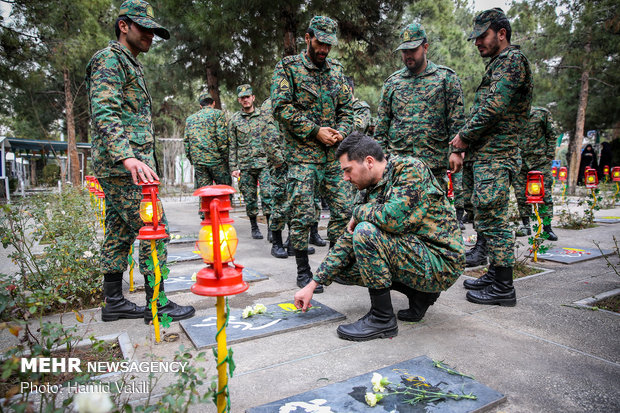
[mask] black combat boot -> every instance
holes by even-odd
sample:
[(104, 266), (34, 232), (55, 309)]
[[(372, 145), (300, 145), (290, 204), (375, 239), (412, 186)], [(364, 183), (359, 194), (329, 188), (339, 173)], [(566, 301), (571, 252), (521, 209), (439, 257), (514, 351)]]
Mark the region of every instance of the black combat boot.
[[(312, 274), (310, 266), (308, 259), (308, 250), (295, 250), (295, 254), (297, 269), (297, 286), (301, 288), (305, 287), (312, 279), (313, 274)], [(314, 292), (316, 294), (323, 292), (323, 286), (319, 284), (315, 289)]]
[(336, 242), (331, 240), (329, 242), (329, 249), (331, 250), (333, 246), (334, 246)]
[(309, 243), (320, 247), (326, 246), (326, 241), (322, 239), (318, 231), (318, 223), (314, 223), (310, 228), (310, 232)]
[[(290, 237), (289, 235), (283, 245), (287, 252), (288, 256), (295, 256), (295, 250), (292, 245), (290, 241)], [(308, 255), (312, 255), (316, 252), (314, 248), (310, 246), (307, 247)]]
[(456, 211), (456, 215), (460, 229), (463, 231), (466, 229), (463, 221), (464, 209), (460, 208), (457, 208)]
[(284, 249), (282, 241), (282, 234), (281, 230), (277, 230), (272, 232), (273, 239), (271, 251), (271, 255), (277, 258), (281, 258), (285, 259), (289, 256), (286, 250)]
[(267, 238), (269, 243), (272, 243), (273, 239), (272, 232), (270, 226), (270, 214), (265, 214), (265, 216), (267, 224), (268, 232), (268, 236)]
[(466, 254), (466, 267), (474, 267), (487, 264), (487, 243), (486, 239), (482, 234), (478, 233), (477, 241), (476, 244), (469, 255)]
[[(172, 319), (172, 321), (177, 321), (189, 318), (195, 314), (195, 310), (193, 306), (181, 306), (168, 299), (166, 306), (159, 306), (159, 302), (156, 304), (158, 305), (157, 312), (159, 319), (164, 314), (168, 314)], [(148, 304), (150, 303), (153, 297), (153, 288), (149, 286), (148, 281), (145, 284), (146, 301), (147, 305), (143, 313), (145, 325), (153, 321), (152, 311)], [(160, 291), (164, 291), (163, 279), (160, 285)]]
[(517, 237), (530, 236), (532, 233), (531, 229), (530, 218), (528, 217), (522, 217), (522, 225), (519, 226), (515, 232), (515, 233)]
[(263, 236), (259, 229), (257, 224), (257, 220), (256, 216), (252, 217), (248, 217), (250, 218), (251, 226), (251, 235), (253, 239), (263, 239)]
[(466, 279), (463, 284), (466, 289), (473, 290), (481, 290), (488, 286), (492, 284), (495, 278), (495, 267), (493, 263), (491, 263), (488, 268), (487, 272), (482, 276), (477, 279), (472, 280)]
[(366, 341), (378, 338), (388, 338), (395, 337), (398, 333), (398, 325), (393, 310), (389, 288), (377, 289), (369, 289), (371, 304), (370, 312), (354, 323), (340, 325), (337, 329), (338, 336), (343, 339), (355, 341)]
[(428, 308), (435, 303), (441, 293), (429, 293), (416, 290), (404, 284), (394, 281), (391, 288), (406, 295), (409, 301), (409, 309), (398, 311), (397, 318), (402, 321), (414, 322), (418, 322), (422, 320)]
[(133, 319), (142, 318), (144, 313), (145, 307), (136, 305), (136, 304), (124, 298), (122, 291), (122, 273), (116, 273), (112, 277), (107, 278), (121, 278), (117, 281), (104, 281), (103, 290), (105, 306), (103, 306), (101, 311), (102, 321), (115, 321), (119, 319)]
[(553, 232), (551, 225), (544, 225), (543, 228), (544, 232), (545, 232), (549, 235), (547, 239), (550, 241), (556, 241), (558, 240), (558, 236)]
[(481, 290), (468, 291), (466, 295), (467, 300), (474, 303), (481, 304), (507, 306), (511, 307), (516, 305), (516, 294), (513, 285), (513, 267), (501, 267), (497, 266), (495, 269), (495, 278), (493, 283)]

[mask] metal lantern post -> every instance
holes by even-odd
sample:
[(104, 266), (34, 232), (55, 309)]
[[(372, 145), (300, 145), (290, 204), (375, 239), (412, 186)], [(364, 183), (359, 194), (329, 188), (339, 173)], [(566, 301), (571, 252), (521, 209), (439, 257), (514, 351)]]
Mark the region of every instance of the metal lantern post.
[(567, 187), (567, 168), (562, 166), (559, 170), (559, 180), (564, 183), (562, 194), (562, 200), (563, 202), (565, 198), (565, 194)]
[(593, 198), (593, 202), (590, 209), (592, 210), (597, 204), (597, 199), (595, 191), (598, 187), (599, 182), (596, 170), (592, 168), (586, 168), (584, 175), (584, 179), (586, 188), (590, 189)]
[(605, 165), (603, 169), (604, 179), (604, 183), (607, 183), (609, 181), (609, 177), (610, 169), (609, 165)]
[(537, 240), (540, 236), (542, 227), (542, 222), (538, 210), (538, 204), (543, 204), (544, 192), (544, 181), (542, 172), (538, 171), (531, 171), (528, 172), (526, 188), (526, 203), (533, 205), (533, 209), (537, 219), (538, 225), (536, 233), (533, 238), (532, 246), (534, 255), (533, 261), (537, 262), (538, 245)]
[(450, 170), (447, 170), (448, 184), (448, 191), (447, 195), (450, 200), (451, 203), (454, 203), (454, 193), (453, 186), (452, 175)]
[(203, 260), (208, 265), (197, 273), (196, 282), (191, 288), (192, 292), (197, 295), (217, 297), (216, 307), (217, 313), (217, 331), (216, 335), (217, 347), (218, 390), (217, 395), (217, 411), (221, 413), (229, 409), (228, 373), (229, 353), (226, 344), (226, 329), (229, 314), (226, 310), (225, 296), (238, 294), (247, 290), (249, 286), (242, 278), (242, 272), (243, 266), (234, 262), (234, 256), (238, 242), (236, 232), (232, 224), (234, 220), (228, 216), (231, 209), (230, 197), (235, 191), (232, 187), (225, 185), (214, 185), (200, 188), (194, 192), (194, 196), (200, 196), (200, 211), (204, 213), (204, 217), (197, 245)]
[(155, 331), (156, 342), (161, 342), (160, 333), (159, 320), (157, 312), (157, 302), (159, 294), (159, 287), (161, 280), (161, 271), (157, 254), (156, 240), (168, 238), (165, 227), (161, 221), (163, 213), (163, 207), (158, 197), (158, 189), (159, 181), (155, 181), (151, 183), (139, 183), (142, 187), (142, 199), (140, 205), (140, 216), (145, 225), (139, 231), (138, 240), (150, 240), (151, 254), (155, 276), (155, 280), (153, 290), (153, 296), (150, 300), (154, 327)]

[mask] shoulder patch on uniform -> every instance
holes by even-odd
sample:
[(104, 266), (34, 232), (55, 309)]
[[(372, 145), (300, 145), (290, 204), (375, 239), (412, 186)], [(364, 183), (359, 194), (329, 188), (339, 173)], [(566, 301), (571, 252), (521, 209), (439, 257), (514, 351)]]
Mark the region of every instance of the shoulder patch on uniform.
[(290, 86), (290, 85), (287, 79), (286, 78), (282, 78), (278, 84), (278, 88), (283, 91), (289, 90)]
[(347, 95), (351, 93), (351, 90), (347, 82), (343, 82), (342, 87), (342, 89), (343, 93), (347, 94)]

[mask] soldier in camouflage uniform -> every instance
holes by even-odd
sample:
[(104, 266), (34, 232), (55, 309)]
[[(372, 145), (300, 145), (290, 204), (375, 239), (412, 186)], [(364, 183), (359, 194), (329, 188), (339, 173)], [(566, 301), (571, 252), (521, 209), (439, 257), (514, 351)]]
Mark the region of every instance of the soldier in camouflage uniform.
[[(273, 123), (269, 123), (266, 117), (261, 115), (261, 110), (254, 106), (255, 97), (250, 85), (244, 84), (237, 87), (238, 101), (242, 105), (242, 110), (233, 114), (228, 126), (230, 146), (229, 159), (232, 176), (239, 178), (239, 188), (246, 204), (246, 212), (251, 222), (251, 234), (253, 239), (264, 239), (257, 225), (258, 205), (258, 192), (260, 188), (260, 194), (263, 214), (266, 218), (268, 227), (271, 210), (271, 184), (266, 152), (264, 148), (262, 134), (273, 134), (277, 140), (278, 132)], [(271, 230), (267, 236), (271, 241)]]
[(352, 105), (354, 113), (354, 121), (353, 130), (361, 132), (366, 134), (372, 118), (371, 113), (370, 105), (365, 101), (358, 99), (355, 95), (354, 81), (352, 77), (348, 76), (347, 80), (351, 89), (352, 94), (353, 98), (352, 101)]
[[(530, 221), (529, 217), (532, 212), (532, 204), (527, 204), (525, 192), (528, 172), (533, 170), (543, 172), (544, 184), (544, 203), (546, 210), (539, 215), (543, 218), (548, 217), (549, 221), (553, 216), (553, 207), (552, 190), (553, 180), (551, 168), (551, 164), (555, 156), (557, 133), (553, 125), (551, 115), (547, 109), (540, 107), (532, 107), (526, 127), (520, 136), (519, 145), (522, 161), (521, 170), (513, 183), (518, 203), (518, 208), (523, 225), (519, 229), (522, 235), (531, 235)], [(543, 229), (549, 234), (549, 240), (557, 242), (558, 238), (551, 228), (551, 224), (546, 224)]]
[(447, 170), (449, 165), (453, 173), (457, 172), (461, 169), (462, 161), (461, 150), (450, 148), (449, 141), (464, 124), (463, 95), (459, 79), (455, 72), (448, 67), (436, 65), (426, 57), (429, 46), (426, 33), (421, 24), (413, 23), (406, 26), (400, 34), (401, 43), (396, 50), (401, 50), (403, 62), (405, 67), (395, 72), (385, 80), (378, 109), (378, 122), (375, 133), (375, 138), (381, 145), (386, 154), (417, 157), (426, 163), (440, 183), (447, 189)]
[(467, 158), (473, 162), (471, 177), (464, 177), (464, 181), (472, 180), (474, 188), (473, 199), (476, 229), (486, 240), (492, 269), (484, 276), (474, 281), (466, 280), (465, 287), (472, 290), (467, 293), (467, 300), (481, 304), (516, 305), (516, 295), (513, 285), (514, 239), (509, 220), (509, 187), (521, 168), (518, 142), (529, 115), (533, 89), (531, 72), (528, 60), (518, 47), (510, 44), (511, 30), (510, 24), (502, 9), (496, 8), (481, 12), (474, 20), (474, 28), (469, 39), (474, 39), (481, 56), (491, 58), (487, 65), (485, 74), (477, 90), (470, 116), (465, 125), (450, 143), (457, 148), (467, 150)]
[(337, 331), (340, 338), (357, 341), (363, 341), (381, 337), (397, 336), (398, 327), (391, 303), (390, 288), (404, 293), (409, 299), (409, 309), (397, 312), (398, 319), (405, 321), (420, 321), (442, 292), (452, 286), (464, 269), (464, 250), (461, 234), (450, 203), (443, 188), (426, 165), (417, 158), (394, 156), (387, 161), (378, 143), (373, 139), (356, 131), (342, 142), (337, 152), (345, 178), (361, 190), (346, 232), (328, 253), (310, 283), (295, 294), (295, 306), (306, 311), (316, 285), (329, 284), (334, 281), (368, 287), (371, 303), (371, 311), (355, 323), (339, 326)]
[(206, 93), (202, 93), (199, 98), (201, 109), (187, 118), (186, 123), (183, 142), (186, 156), (194, 168), (195, 188), (199, 188), (208, 185), (216, 184), (231, 185), (231, 176), (228, 166), (229, 146), (225, 114), (220, 110), (215, 108), (215, 101)]
[[(118, 41), (111, 41), (107, 47), (95, 53), (86, 69), (86, 86), (90, 104), (92, 128), (93, 168), (106, 195), (106, 233), (101, 252), (101, 263), (104, 280), (103, 293), (106, 301), (102, 309), (102, 321), (112, 321), (121, 318), (143, 318), (148, 324), (152, 319), (151, 310), (133, 303), (123, 297), (122, 290), (123, 273), (128, 266), (128, 254), (143, 224), (139, 212), (142, 195), (138, 181), (151, 182), (158, 180), (155, 157), (151, 98), (145, 82), (142, 65), (137, 61), (138, 54), (149, 50), (154, 34), (167, 40), (170, 36), (169, 32), (154, 20), (153, 9), (147, 2), (139, 0), (127, 0), (121, 4), (119, 17), (114, 25)], [(195, 311), (192, 306), (180, 306), (169, 300), (166, 305), (159, 307), (158, 314), (168, 314), (174, 321), (191, 317)], [(150, 243), (141, 240), (139, 252), (139, 268), (146, 280), (154, 272), (147, 268), (146, 262), (150, 254)], [(148, 304), (153, 294), (153, 288), (144, 283)], [(161, 263), (166, 263), (166, 244), (158, 258)], [(168, 230), (165, 214), (162, 220)], [(163, 279), (159, 290), (164, 291)]]
[(330, 210), (330, 220), (328, 226), (328, 235), (331, 246), (344, 231), (350, 214), (351, 200), (351, 189), (343, 179), (335, 154), (339, 142), (351, 132), (353, 125), (352, 95), (340, 63), (327, 57), (332, 45), (336, 43), (336, 23), (328, 17), (314, 16), (305, 35), (307, 49), (298, 55), (286, 57), (275, 66), (271, 91), (273, 114), (285, 135), (285, 152), (288, 163), (288, 188), (291, 216), (291, 242), (295, 250), (298, 276), (297, 283), (300, 287), (306, 285), (312, 277), (307, 253), (309, 228), (317, 214), (313, 196), (317, 191), (328, 203)]

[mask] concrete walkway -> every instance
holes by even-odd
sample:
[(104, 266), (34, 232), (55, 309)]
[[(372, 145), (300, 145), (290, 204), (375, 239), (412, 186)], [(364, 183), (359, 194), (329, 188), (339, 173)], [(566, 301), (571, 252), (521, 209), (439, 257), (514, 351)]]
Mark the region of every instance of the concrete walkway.
[[(546, 262), (537, 265), (554, 271), (544, 275), (516, 281), (518, 304), (513, 308), (477, 305), (466, 301), (462, 276), (429, 310), (421, 323), (399, 323), (399, 335), (394, 338), (358, 343), (341, 340), (336, 335), (336, 322), (234, 344), (235, 375), (230, 381), (232, 412), (242, 412), (249, 408), (327, 385), (422, 355), (439, 360), (507, 396), (507, 402), (492, 410), (498, 412), (620, 412), (620, 316), (614, 313), (576, 308), (573, 303), (620, 287), (620, 279), (602, 258), (569, 265)], [(236, 309), (258, 303), (267, 305), (291, 300), (297, 289), (295, 282), (296, 269), (294, 257), (284, 260), (271, 257), (267, 240), (251, 240), (249, 222), (241, 211), (232, 213), (240, 241), (236, 257), (238, 262), (268, 276), (268, 280), (252, 283), (248, 291), (229, 298), (230, 306)], [(138, 359), (147, 361), (149, 352), (170, 361), (180, 344), (194, 348), (177, 322), (162, 333), (179, 333), (178, 341), (154, 344), (153, 328), (138, 320), (125, 320), (107, 323), (100, 322), (99, 310), (89, 310), (81, 327), (88, 334), (105, 335), (126, 331)], [(355, 321), (369, 310), (367, 289), (333, 284), (315, 299), (347, 316), (347, 322)], [(598, 241), (603, 249), (613, 249), (613, 235), (620, 241), (620, 224), (602, 224), (595, 228), (578, 231), (556, 229), (559, 247), (594, 248), (593, 240)], [(182, 234), (197, 234), (200, 228), (196, 211), (197, 199), (164, 200), (165, 209), (172, 229)], [(199, 313), (215, 314), (215, 298), (196, 296), (189, 292), (179, 292), (168, 295), (175, 302), (194, 305)], [(191, 274), (204, 266), (200, 260), (170, 266), (172, 274)], [(316, 269), (328, 249), (322, 246), (311, 258), (312, 269)], [(398, 293), (392, 293), (395, 310), (407, 307), (406, 297)], [(164, 386), (174, 380), (174, 374), (165, 374), (153, 394), (159, 394)], [(596, 216), (620, 216), (620, 208), (597, 211)], [(193, 244), (170, 245), (170, 251), (193, 250)], [(208, 404), (192, 409), (198, 412), (216, 412), (214, 405)], [(210, 374), (216, 374), (215, 363), (207, 350), (209, 361), (205, 366)], [(12, 343), (13, 337), (5, 333), (0, 338), (4, 348)], [(137, 302), (144, 302), (144, 292), (127, 295)], [(74, 315), (66, 315), (63, 321), (75, 324)], [(321, 220), (321, 234), (326, 238), (325, 220)], [(469, 224), (465, 234), (473, 234)], [(137, 275), (137, 284), (142, 284), (142, 277)], [(266, 237), (266, 225), (260, 227)], [(618, 266), (616, 257), (609, 258)]]

